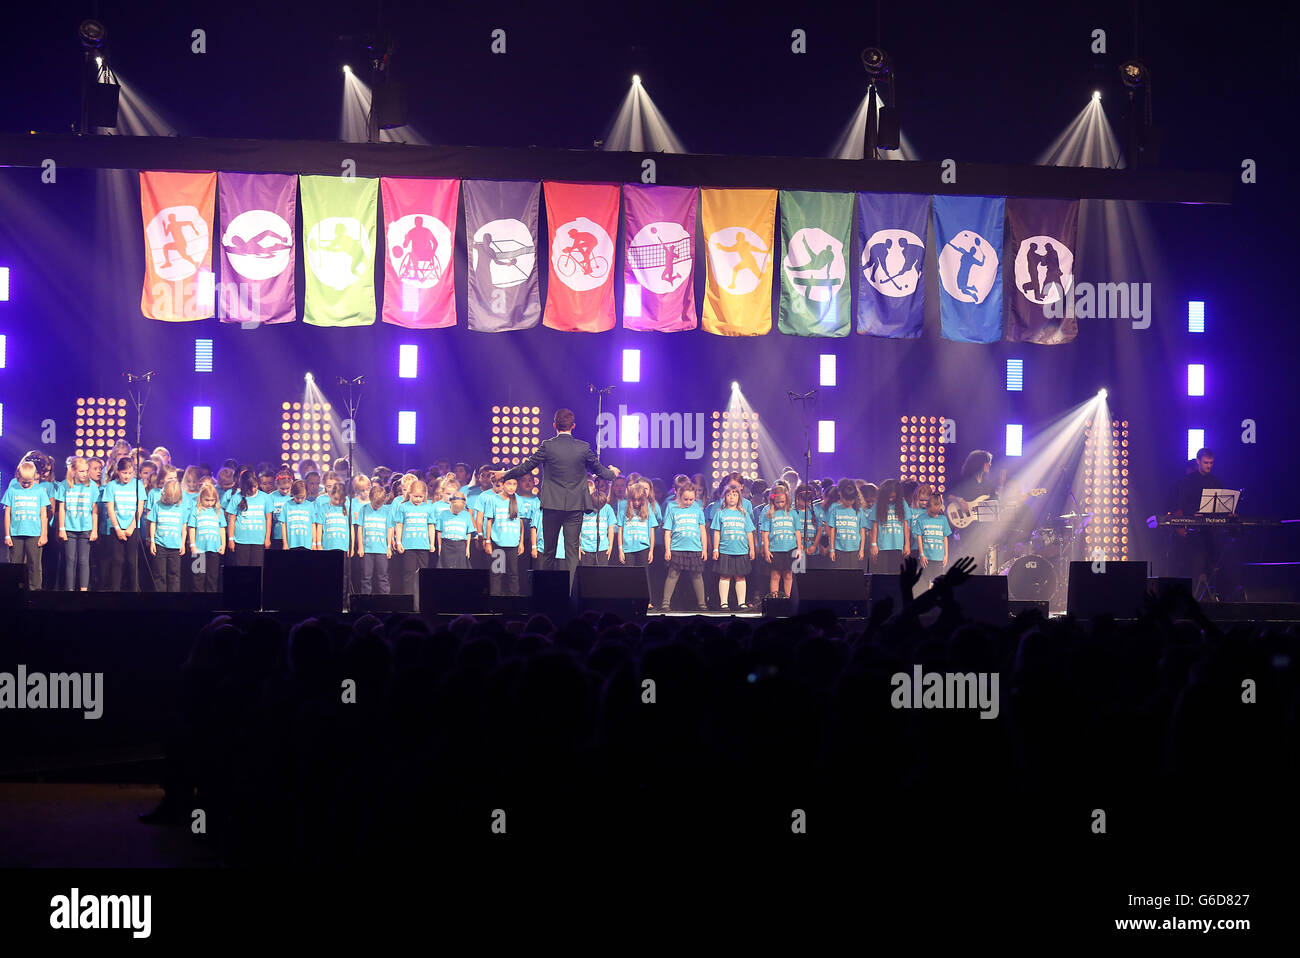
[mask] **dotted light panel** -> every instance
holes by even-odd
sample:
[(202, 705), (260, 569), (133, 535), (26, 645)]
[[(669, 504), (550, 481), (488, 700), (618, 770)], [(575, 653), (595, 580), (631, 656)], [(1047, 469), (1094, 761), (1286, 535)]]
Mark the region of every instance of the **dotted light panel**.
[(946, 446), (942, 441), (944, 416), (902, 416), (900, 420), (900, 438), (899, 475), (900, 481), (914, 480), (929, 485), (941, 493), (945, 491), (946, 459), (945, 452)]
[(119, 439), (126, 439), (126, 398), (99, 397), (78, 397), (76, 401), (75, 426), (75, 455), (83, 457), (105, 457)]
[(491, 451), (494, 463), (517, 460), (532, 453), (540, 442), (540, 407), (535, 405), (528, 406), (512, 405), (493, 405), (491, 409)]
[(1108, 435), (1103, 431), (1099, 434), (1090, 423), (1085, 429), (1083, 511), (1093, 514), (1085, 533), (1086, 557), (1091, 560), (1099, 557), (1122, 561), (1127, 560), (1129, 553), (1129, 421), (1113, 420)]
[(321, 462), (332, 460), (329, 403), (306, 403), (295, 401), (282, 401), (281, 450), (283, 457), (294, 463), (303, 458), (311, 458)]
[(713, 411), (712, 416), (712, 473), (714, 485), (729, 473), (736, 472), (747, 478), (756, 477), (758, 472), (758, 412)]

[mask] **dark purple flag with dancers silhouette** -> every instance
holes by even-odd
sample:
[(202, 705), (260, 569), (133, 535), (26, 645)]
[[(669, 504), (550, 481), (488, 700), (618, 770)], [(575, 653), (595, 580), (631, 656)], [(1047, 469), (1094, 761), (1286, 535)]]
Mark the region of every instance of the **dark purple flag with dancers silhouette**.
[(218, 191), (221, 222), (221, 275), (218, 287), (217, 315), (224, 322), (260, 325), (291, 322), (296, 318), (295, 281), (295, 244), (294, 227), (297, 196), (297, 177), (292, 174), (256, 174), (218, 172)]
[(1006, 206), (1010, 238), (1007, 269), (1012, 288), (1007, 293), (1010, 303), (1007, 337), (1010, 341), (1040, 344), (1059, 344), (1071, 342), (1077, 337), (1077, 324), (1073, 308), (1073, 289), (1076, 272), (1073, 254), (1077, 248), (1079, 201), (1008, 198)]

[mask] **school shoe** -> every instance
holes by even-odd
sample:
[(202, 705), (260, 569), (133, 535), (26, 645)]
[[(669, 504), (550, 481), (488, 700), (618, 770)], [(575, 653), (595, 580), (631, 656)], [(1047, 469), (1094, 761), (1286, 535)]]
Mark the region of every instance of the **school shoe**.
[(701, 613), (705, 613), (709, 612), (709, 607), (706, 602), (705, 604), (700, 604), (697, 608), (697, 612)]
[(669, 603), (664, 603), (657, 607), (657, 611), (662, 614), (667, 614), (671, 612), (671, 607)]

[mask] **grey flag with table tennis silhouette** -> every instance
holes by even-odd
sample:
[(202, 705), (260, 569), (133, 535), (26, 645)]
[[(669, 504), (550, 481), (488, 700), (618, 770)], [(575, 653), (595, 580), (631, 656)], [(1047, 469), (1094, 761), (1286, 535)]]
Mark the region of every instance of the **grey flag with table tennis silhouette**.
[(462, 186), (465, 206), (466, 240), (468, 267), (468, 327), (475, 331), (496, 332), (530, 328), (538, 325), (541, 317), (537, 247), (540, 182), (529, 181), (464, 180)]

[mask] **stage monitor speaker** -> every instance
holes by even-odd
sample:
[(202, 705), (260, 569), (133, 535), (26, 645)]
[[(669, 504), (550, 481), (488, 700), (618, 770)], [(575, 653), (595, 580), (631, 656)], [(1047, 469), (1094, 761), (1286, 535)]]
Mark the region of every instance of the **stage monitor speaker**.
[(1105, 571), (1093, 571), (1094, 561), (1071, 561), (1070, 566), (1067, 611), (1080, 619), (1090, 619), (1098, 615), (1109, 614), (1121, 619), (1135, 618), (1142, 608), (1147, 587), (1148, 563), (1144, 561), (1119, 561), (1107, 560), (1102, 567)]
[(370, 613), (376, 614), (391, 613), (414, 613), (414, 596), (407, 594), (378, 594), (368, 595), (355, 593), (349, 597), (349, 607), (351, 612), (363, 614)]
[(886, 105), (880, 109), (877, 130), (877, 148), (884, 150), (900, 150), (900, 119), (896, 108)]
[(530, 606), (532, 612), (546, 615), (557, 625), (567, 621), (571, 613), (571, 581), (567, 569), (535, 569), (532, 573), (532, 592)]
[(239, 566), (227, 565), (222, 568), (223, 583), (222, 606), (225, 610), (236, 611), (255, 611), (261, 609), (262, 577), (262, 568), (255, 566)]
[(899, 574), (871, 573), (867, 577), (867, 592), (869, 600), (872, 605), (876, 602), (888, 598), (892, 599), (894, 604), (894, 610), (898, 611), (902, 606), (902, 597), (900, 584), (900, 578)]
[(647, 569), (643, 567), (608, 566), (604, 567), (578, 567), (576, 575), (575, 591), (578, 609), (613, 613), (625, 619), (644, 617), (648, 608), (650, 592)]
[(438, 615), (480, 614), (494, 611), (494, 604), (490, 595), (490, 571), (486, 569), (452, 569), (424, 568), (419, 571), (419, 609), (423, 615)]
[(398, 82), (387, 82), (374, 87), (372, 93), (372, 111), (377, 129), (384, 130), (407, 125), (407, 106), (404, 86)]
[(1050, 612), (1050, 600), (1015, 600), (1008, 601), (1008, 614), (1013, 618), (1024, 612), (1037, 610), (1044, 619), (1048, 619)]
[(1178, 577), (1152, 577), (1147, 580), (1147, 591), (1157, 596), (1162, 596), (1172, 589), (1180, 588), (1186, 591), (1189, 595), (1192, 594), (1193, 582), (1192, 578)]
[(785, 618), (795, 614), (795, 603), (791, 598), (767, 597), (762, 600), (762, 615), (766, 618)]
[(866, 616), (869, 612), (869, 597), (867, 577), (862, 569), (812, 569), (801, 575), (795, 576), (795, 597), (798, 614), (824, 609), (842, 617)]
[(262, 608), (273, 611), (304, 612), (337, 612), (343, 609), (346, 553), (338, 550), (294, 550), (267, 550), (264, 555), (262, 595)]
[(1007, 577), (1002, 575), (973, 575), (956, 589), (954, 594), (964, 616), (975, 622), (1000, 626), (1005, 625), (1010, 619)]
[(22, 607), (23, 592), (26, 588), (25, 565), (20, 563), (0, 563), (0, 609), (15, 610)]

